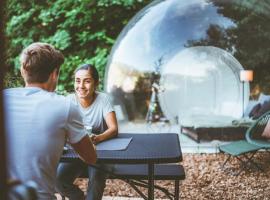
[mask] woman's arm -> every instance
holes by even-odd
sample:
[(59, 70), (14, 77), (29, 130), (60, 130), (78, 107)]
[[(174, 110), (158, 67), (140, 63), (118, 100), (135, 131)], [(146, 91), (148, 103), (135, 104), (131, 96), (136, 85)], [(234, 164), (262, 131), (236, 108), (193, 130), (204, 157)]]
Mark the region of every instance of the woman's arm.
[(92, 140), (95, 144), (100, 142), (117, 136), (118, 134), (118, 125), (115, 112), (113, 111), (114, 112), (110, 112), (106, 115), (105, 120), (106, 123), (108, 128), (106, 131), (98, 135), (93, 135), (95, 136), (91, 137)]

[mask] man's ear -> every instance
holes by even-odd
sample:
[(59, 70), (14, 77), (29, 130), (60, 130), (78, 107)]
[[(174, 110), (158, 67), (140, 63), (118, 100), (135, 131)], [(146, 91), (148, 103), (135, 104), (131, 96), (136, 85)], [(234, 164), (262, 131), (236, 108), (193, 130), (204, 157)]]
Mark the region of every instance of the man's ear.
[(25, 71), (21, 65), (20, 71), (21, 75), (23, 78), (24, 80), (25, 78)]
[(57, 80), (58, 79), (59, 71), (58, 69), (54, 69), (52, 73), (52, 76), (53, 80)]

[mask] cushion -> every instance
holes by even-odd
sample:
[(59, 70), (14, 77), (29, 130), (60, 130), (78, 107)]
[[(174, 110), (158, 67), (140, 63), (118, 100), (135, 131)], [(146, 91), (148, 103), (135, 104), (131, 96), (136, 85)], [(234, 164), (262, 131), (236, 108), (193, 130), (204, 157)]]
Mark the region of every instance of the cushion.
[(262, 138), (263, 137), (270, 139), (270, 121), (269, 119), (264, 130), (262, 134)]
[(258, 102), (262, 104), (266, 101), (270, 101), (270, 95), (266, 95), (262, 93), (261, 93), (259, 97)]
[(249, 101), (244, 113), (244, 117), (249, 117), (249, 115), (254, 107), (255, 106), (259, 103), (257, 102), (259, 101), (251, 100)]
[(262, 104), (261, 104), (260, 108), (253, 116), (254, 119), (257, 119), (258, 118), (265, 113), (270, 110), (270, 100), (268, 101), (266, 101)]
[(251, 118), (257, 117), (259, 115), (259, 111), (261, 108), (261, 104), (259, 103), (255, 105), (251, 110), (248, 116)]

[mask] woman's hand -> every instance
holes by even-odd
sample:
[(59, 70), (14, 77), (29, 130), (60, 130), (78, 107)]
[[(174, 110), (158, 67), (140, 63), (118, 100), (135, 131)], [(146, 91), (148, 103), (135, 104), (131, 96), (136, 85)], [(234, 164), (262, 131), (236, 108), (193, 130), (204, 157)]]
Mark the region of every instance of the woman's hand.
[(89, 136), (93, 144), (97, 144), (101, 142), (117, 136), (118, 134), (118, 126), (116, 118), (115, 112), (112, 112), (108, 113), (105, 119), (106, 123), (108, 127), (108, 129), (104, 132), (100, 134), (96, 135), (97, 134), (92, 134)]

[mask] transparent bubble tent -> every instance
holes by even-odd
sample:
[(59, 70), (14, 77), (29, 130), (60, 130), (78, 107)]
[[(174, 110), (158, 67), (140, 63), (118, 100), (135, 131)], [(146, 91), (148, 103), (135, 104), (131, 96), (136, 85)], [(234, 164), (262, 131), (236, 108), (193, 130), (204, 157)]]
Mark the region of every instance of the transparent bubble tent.
[(150, 111), (154, 112), (160, 109), (159, 117), (163, 117), (175, 122), (197, 116), (209, 116), (209, 118), (219, 116), (225, 118), (241, 118), (249, 99), (249, 82), (240, 82), (240, 71), (251, 66), (245, 66), (244, 57), (249, 55), (252, 45), (244, 45), (248, 39), (247, 35), (252, 34), (256, 35), (256, 29), (254, 29), (255, 19), (264, 20), (266, 15), (269, 20), (269, 5), (265, 3), (249, 4), (244, 1), (178, 0), (161, 0), (153, 2), (136, 14), (122, 31), (113, 48), (106, 69), (105, 90), (113, 96), (114, 102), (125, 115), (128, 120), (145, 120)]

